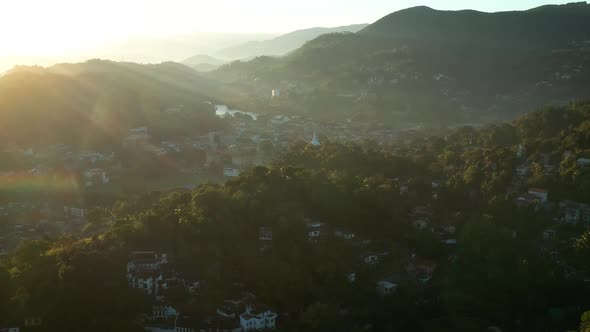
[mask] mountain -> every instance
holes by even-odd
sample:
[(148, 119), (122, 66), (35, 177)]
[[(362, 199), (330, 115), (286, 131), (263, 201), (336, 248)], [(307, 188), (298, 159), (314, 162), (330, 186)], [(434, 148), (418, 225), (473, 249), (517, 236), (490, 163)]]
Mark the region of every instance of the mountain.
[(224, 66), (210, 74), (217, 79), (259, 93), (258, 98), (268, 100), (270, 89), (282, 88), (281, 105), (286, 108), (297, 108), (320, 115), (374, 117), (396, 121), (478, 121), (509, 118), (545, 104), (559, 104), (569, 100), (590, 98), (590, 90), (584, 88), (590, 83), (590, 5), (583, 2), (565, 5), (545, 6), (525, 11), (486, 13), (469, 10), (459, 11), (440, 11), (425, 7), (415, 7), (393, 13), (370, 25), (357, 33), (341, 33), (325, 34), (306, 43), (300, 48), (281, 58), (261, 57), (248, 62), (235, 62)]
[(160, 37), (138, 37), (125, 40), (93, 50), (88, 53), (95, 57), (114, 59), (122, 59), (133, 62), (143, 62), (181, 61), (195, 54), (212, 54), (224, 48), (251, 40), (255, 39), (274, 38), (276, 34), (248, 33), (213, 33), (204, 32), (181, 35), (176, 35)]
[(295, 31), (269, 40), (257, 41), (250, 41), (239, 45), (228, 47), (216, 53), (218, 57), (232, 60), (245, 59), (263, 55), (284, 55), (300, 47), (306, 42), (315, 38), (323, 34), (342, 32), (356, 32), (366, 27), (366, 23), (346, 26), (327, 28), (319, 27)]
[(3, 142), (29, 146), (57, 143), (100, 146), (106, 144), (118, 143), (131, 127), (149, 126), (152, 133), (166, 135), (185, 130), (191, 130), (215, 125), (214, 110), (205, 91), (213, 91), (215, 87), (202, 78), (190, 68), (180, 64), (168, 62), (155, 65), (148, 65), (100, 60), (92, 60), (84, 63), (61, 64), (50, 67), (17, 67), (0, 77), (0, 133)]
[(226, 63), (226, 61), (212, 57), (208, 55), (196, 55), (182, 61), (182, 63), (192, 68), (197, 71), (201, 72), (205, 72), (213, 70)]

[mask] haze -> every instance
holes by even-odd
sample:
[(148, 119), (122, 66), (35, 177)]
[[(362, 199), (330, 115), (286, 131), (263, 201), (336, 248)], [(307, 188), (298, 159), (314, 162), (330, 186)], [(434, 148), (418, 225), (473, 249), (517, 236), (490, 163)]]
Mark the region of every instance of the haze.
[[(121, 54), (110, 46), (134, 37), (166, 38), (181, 34), (190, 39), (190, 34), (202, 32), (240, 33), (233, 36), (235, 43), (254, 38), (261, 39), (290, 31), (318, 26), (335, 26), (373, 22), (390, 12), (417, 5), (426, 5), (438, 9), (460, 9), (467, 8), (485, 11), (496, 11), (525, 9), (544, 4), (542, 0), (496, 1), (451, 1), (433, 0), (429, 1), (409, 0), (394, 1), (388, 0), (347, 1), (337, 0), (311, 1), (276, 1), (266, 0), (244, 1), (233, 0), (205, 1), (173, 0), (168, 1), (138, 0), (124, 1), (106, 0), (101, 2), (64, 0), (47, 1), (25, 0), (12, 0), (1, 3), (0, 38), (0, 68), (20, 62), (29, 64), (36, 63), (77, 60), (90, 57), (108, 57), (113, 58), (130, 57), (129, 61), (146, 61), (181, 60), (176, 58), (165, 59), (165, 55), (142, 59), (132, 54)], [(191, 53), (207, 52), (211, 48), (193, 49)], [(243, 33), (265, 33), (265, 35), (248, 35), (240, 37)], [(233, 40), (226, 38), (224, 46), (229, 46)], [(557, 1), (554, 3), (565, 3), (568, 1)], [(215, 35), (209, 35), (210, 39), (214, 39)], [(193, 39), (203, 38), (196, 35)]]

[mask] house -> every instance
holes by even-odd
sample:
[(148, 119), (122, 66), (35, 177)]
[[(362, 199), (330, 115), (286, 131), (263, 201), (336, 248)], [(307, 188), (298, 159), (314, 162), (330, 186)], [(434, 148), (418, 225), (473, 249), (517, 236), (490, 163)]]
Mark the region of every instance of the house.
[(130, 259), (127, 265), (127, 278), (129, 287), (145, 290), (148, 295), (153, 295), (158, 296), (162, 290), (169, 288), (173, 284), (177, 282), (177, 278), (168, 276), (166, 269), (168, 263), (166, 254), (157, 254), (151, 251), (147, 251), (145, 252), (134, 252), (130, 255)]
[(177, 316), (174, 320), (174, 322), (164, 323), (154, 323), (143, 326), (145, 331), (154, 332), (195, 332), (195, 329), (190, 326), (196, 325), (187, 317)]
[(242, 331), (263, 330), (276, 329), (276, 322), (277, 314), (268, 309), (258, 310), (251, 308), (246, 308), (246, 311), (240, 315), (240, 323)]
[(239, 176), (241, 172), (240, 169), (233, 167), (224, 167), (223, 170), (223, 176), (228, 177), (237, 177)]
[(129, 261), (127, 265), (127, 271), (128, 273), (134, 270), (150, 270), (154, 271), (159, 270), (161, 266), (168, 263), (167, 254), (158, 254), (152, 251), (139, 251), (131, 253)]
[(323, 234), (322, 227), (323, 229), (324, 224), (320, 222), (316, 222), (309, 220), (311, 219), (306, 219), (306, 223), (308, 239), (311, 241), (317, 242)]
[(81, 219), (85, 217), (86, 211), (84, 208), (78, 207), (72, 207), (64, 206), (64, 214), (66, 218), (76, 218)]
[(518, 207), (525, 208), (531, 205), (534, 205), (538, 203), (538, 196), (526, 193), (517, 197), (514, 201), (514, 202)]
[(353, 232), (347, 231), (340, 229), (338, 229), (334, 231), (334, 235), (339, 238), (346, 240), (351, 240), (355, 238), (355, 234)]
[(362, 256), (362, 261), (366, 264), (370, 265), (374, 265), (378, 263), (379, 259), (379, 255), (373, 253), (369, 253)]
[(548, 199), (548, 194), (546, 190), (538, 188), (529, 188), (528, 193), (528, 194), (533, 195), (536, 197), (537, 197), (539, 203), (546, 203)]
[(401, 184), (399, 188), (400, 192), (400, 195), (404, 195), (408, 193), (409, 191), (409, 186), (406, 184)]
[(576, 223), (581, 222), (590, 223), (590, 205), (576, 202), (572, 201), (563, 201), (559, 203), (563, 222), (564, 221), (570, 223)]
[(346, 279), (351, 283), (354, 283), (356, 280), (356, 273), (354, 272), (349, 272), (345, 274)]
[(272, 241), (273, 239), (273, 231), (271, 227), (259, 227), (259, 240), (264, 241)]
[(421, 218), (413, 222), (414, 227), (419, 230), (423, 230), (427, 228), (428, 226), (428, 222), (424, 219)]
[(201, 322), (199, 330), (201, 332), (242, 332), (242, 327), (238, 318), (226, 318), (218, 316), (210, 317)]
[(20, 332), (20, 328), (18, 327), (0, 327), (0, 332)]
[(100, 168), (93, 168), (95, 169), (90, 169), (85, 171), (84, 174), (84, 182), (86, 187), (91, 187), (95, 185), (102, 185), (110, 183), (110, 179), (107, 175), (106, 171)]
[(29, 317), (25, 319), (24, 323), (25, 327), (38, 327), (42, 325), (42, 318), (38, 316), (36, 317)]
[(217, 308), (216, 312), (220, 317), (229, 318), (235, 318), (242, 312), (246, 309), (251, 308), (246, 305), (240, 300), (225, 300), (221, 306)]
[(376, 291), (379, 295), (384, 296), (393, 294), (398, 289), (399, 285), (386, 280), (382, 280), (378, 282), (377, 281), (376, 290)]
[(177, 316), (178, 313), (176, 309), (174, 309), (171, 305), (162, 303), (160, 303), (152, 306), (152, 319), (155, 320), (168, 320)]
[(590, 159), (588, 158), (580, 158), (576, 160), (576, 164), (581, 167), (586, 167), (590, 166)]
[(433, 274), (437, 267), (437, 265), (435, 262), (426, 260), (422, 261), (414, 261), (414, 258), (406, 267), (406, 271), (409, 275), (413, 276), (416, 280), (424, 284), (429, 282), (431, 279)]
[(555, 238), (556, 234), (555, 230), (551, 229), (545, 229), (543, 233), (543, 239), (546, 240), (551, 240)]

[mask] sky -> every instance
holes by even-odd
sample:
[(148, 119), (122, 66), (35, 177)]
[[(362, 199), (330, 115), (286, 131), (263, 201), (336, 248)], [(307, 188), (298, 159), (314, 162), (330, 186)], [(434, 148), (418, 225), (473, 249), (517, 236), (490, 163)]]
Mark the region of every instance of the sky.
[(111, 0), (0, 0), (0, 57), (21, 56), (50, 56), (78, 52), (138, 36), (153, 36), (160, 37), (197, 32), (231, 32), (244, 33), (249, 32), (282, 33), (304, 28), (319, 26), (329, 27), (359, 23), (371, 23), (391, 12), (412, 6), (425, 5), (438, 9), (475, 9), (485, 11), (497, 11), (526, 9), (549, 3), (565, 3), (570, 1), (547, 0), (394, 0)]

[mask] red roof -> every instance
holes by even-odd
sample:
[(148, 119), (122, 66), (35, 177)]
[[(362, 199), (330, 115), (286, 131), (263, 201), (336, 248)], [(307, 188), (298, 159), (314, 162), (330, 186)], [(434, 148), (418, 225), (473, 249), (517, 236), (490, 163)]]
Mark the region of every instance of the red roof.
[(529, 188), (529, 192), (547, 193), (547, 190), (542, 189), (538, 188)]

